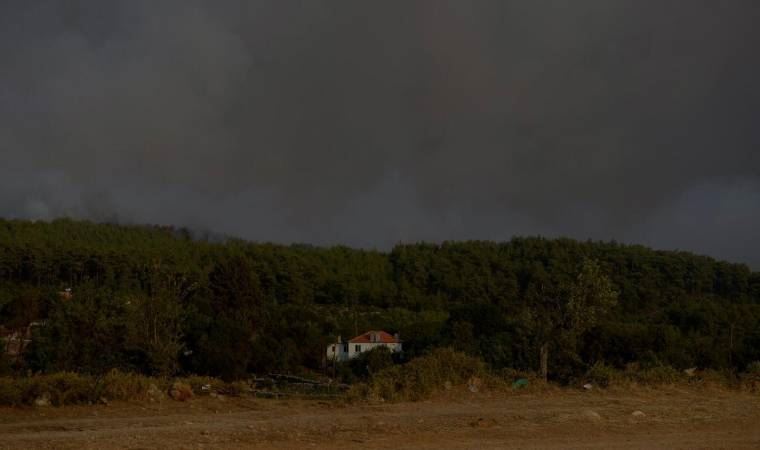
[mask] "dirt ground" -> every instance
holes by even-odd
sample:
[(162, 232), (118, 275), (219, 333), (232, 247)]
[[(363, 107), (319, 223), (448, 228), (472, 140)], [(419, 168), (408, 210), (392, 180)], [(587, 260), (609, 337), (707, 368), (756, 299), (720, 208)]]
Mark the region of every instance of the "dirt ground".
[(714, 449), (760, 448), (760, 395), (730, 391), (669, 388), (650, 390), (639, 388), (633, 391), (590, 391), (560, 390), (535, 394), (448, 393), (430, 401), (416, 403), (357, 405), (310, 401), (227, 398), (197, 398), (185, 403), (167, 401), (143, 404), (113, 403), (108, 405), (56, 408), (0, 408), (0, 448), (91, 449), (215, 448), (372, 449), (494, 449), (498, 448), (561, 449), (707, 448)]

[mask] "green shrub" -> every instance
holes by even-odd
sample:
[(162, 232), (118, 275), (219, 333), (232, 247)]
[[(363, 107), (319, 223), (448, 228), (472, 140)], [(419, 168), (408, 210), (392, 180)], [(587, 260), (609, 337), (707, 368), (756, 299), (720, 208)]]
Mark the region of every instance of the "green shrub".
[(81, 404), (94, 400), (95, 393), (94, 384), (91, 378), (87, 377), (71, 372), (62, 372), (42, 377), (33, 377), (32, 379), (38, 382), (37, 386), (40, 390), (35, 394), (35, 398), (44, 394), (46, 390), (49, 394), (53, 405), (59, 406), (71, 404)]
[(585, 378), (588, 382), (601, 387), (608, 387), (615, 379), (619, 377), (618, 371), (602, 362), (597, 362), (587, 371)]
[(0, 405), (13, 406), (17, 406), (23, 404), (24, 392), (24, 385), (17, 379), (9, 377), (0, 377)]
[(341, 365), (348, 365), (355, 378), (366, 379), (373, 374), (378, 373), (385, 369), (394, 365), (393, 355), (387, 347), (381, 346), (368, 351), (361, 354), (357, 357)]
[(748, 365), (746, 370), (746, 374), (760, 378), (760, 361), (754, 361)]
[(242, 381), (236, 381), (229, 383), (227, 383), (218, 390), (225, 395), (234, 396), (241, 396), (252, 392), (253, 390), (248, 382)]
[(206, 392), (202, 387), (210, 385), (212, 389), (217, 390), (223, 387), (226, 383), (218, 379), (212, 377), (204, 376), (193, 375), (187, 377), (179, 378), (178, 380), (190, 386), (193, 392), (198, 393), (202, 393)]
[(107, 374), (100, 382), (99, 396), (102, 396), (110, 400), (117, 400), (132, 401), (145, 399), (150, 388), (151, 384), (156, 384), (156, 379), (135, 373), (127, 372), (122, 372), (114, 369)]
[(724, 373), (712, 371), (701, 371), (698, 376), (688, 377), (682, 372), (668, 365), (658, 365), (654, 366), (635, 364), (629, 364), (624, 371), (619, 370), (598, 361), (589, 369), (585, 376), (586, 381), (600, 387), (606, 387), (630, 384), (649, 385), (653, 386), (671, 384), (682, 382), (697, 383), (708, 383), (722, 385), (727, 385), (729, 380)]
[(515, 369), (513, 368), (502, 368), (495, 373), (503, 388), (511, 390), (529, 391), (534, 393), (546, 390), (550, 385), (541, 377), (535, 372)]
[(56, 374), (14, 378), (8, 377), (0, 378), (0, 405), (16, 406), (33, 404), (38, 397), (48, 397), (51, 403), (57, 406), (69, 404), (78, 404), (90, 402), (95, 395), (94, 385), (89, 377), (69, 372), (61, 372)]
[(760, 388), (760, 361), (756, 361), (749, 364), (744, 372), (739, 377), (740, 387), (748, 389), (752, 392), (757, 392)]
[(489, 377), (484, 362), (460, 352), (446, 348), (435, 350), (428, 355), (413, 360), (403, 365), (392, 366), (378, 372), (372, 376), (368, 383), (352, 387), (351, 397), (366, 397), (391, 401), (410, 400), (414, 401), (426, 398), (435, 392), (443, 389), (448, 383), (452, 385), (462, 385), (474, 377), (485, 378)]
[(626, 376), (632, 381), (642, 384), (672, 384), (681, 381), (683, 381), (684, 377), (682, 373), (670, 366), (662, 365), (641, 370), (631, 373), (626, 373)]
[(240, 396), (252, 391), (250, 384), (246, 381), (225, 382), (216, 378), (204, 376), (193, 375), (188, 377), (178, 378), (177, 381), (189, 386), (194, 393), (202, 395), (214, 392), (231, 396)]
[(696, 376), (687, 378), (691, 384), (699, 384), (705, 386), (735, 386), (738, 381), (736, 375), (727, 370), (719, 370), (707, 369), (699, 372)]
[(513, 368), (506, 367), (498, 370), (496, 373), (501, 379), (508, 383), (512, 383), (519, 379), (526, 379), (532, 381), (539, 378), (535, 372), (531, 372), (522, 370), (518, 370)]
[(13, 365), (11, 360), (4, 351), (0, 350), (0, 376), (10, 376), (13, 372)]

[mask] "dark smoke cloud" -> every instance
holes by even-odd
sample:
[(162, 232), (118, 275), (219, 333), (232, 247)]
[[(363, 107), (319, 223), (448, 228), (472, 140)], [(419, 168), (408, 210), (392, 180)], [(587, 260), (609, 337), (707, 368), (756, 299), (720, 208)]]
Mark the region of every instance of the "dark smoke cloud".
[(681, 248), (760, 265), (760, 94), (759, 81), (760, 4), (753, 0), (724, 2), (696, 0), (653, 2), (607, 0), (565, 1), (199, 1), (0, 1), (0, 216), (42, 219), (67, 216), (99, 220), (178, 224), (260, 240), (385, 247), (400, 241), (459, 239), (506, 239), (517, 233), (639, 242), (663, 248)]

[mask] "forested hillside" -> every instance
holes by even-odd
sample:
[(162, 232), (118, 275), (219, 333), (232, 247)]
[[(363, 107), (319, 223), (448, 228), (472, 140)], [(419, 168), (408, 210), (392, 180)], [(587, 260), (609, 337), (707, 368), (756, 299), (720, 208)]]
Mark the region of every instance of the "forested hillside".
[[(4, 359), (2, 370), (102, 372), (114, 367), (154, 374), (198, 373), (237, 378), (252, 372), (320, 370), (325, 346), (332, 339), (376, 328), (402, 334), (408, 359), (438, 346), (450, 346), (481, 357), (495, 367), (538, 370), (540, 347), (550, 341), (550, 376), (563, 380), (599, 361), (619, 367), (629, 364), (741, 369), (760, 358), (760, 275), (745, 267), (687, 253), (655, 251), (644, 247), (563, 239), (517, 238), (505, 243), (477, 242), (400, 245), (388, 253), (337, 247), (286, 246), (238, 241), (210, 242), (185, 231), (162, 227), (115, 226), (60, 220), (50, 223), (0, 220), (0, 324), (7, 330), (20, 329), (37, 320), (45, 324), (34, 329), (35, 338), (20, 362)], [(609, 280), (618, 301), (603, 311), (588, 309), (594, 320), (574, 333), (554, 333), (547, 326), (567, 311), (563, 308), (586, 268)], [(60, 294), (70, 287), (72, 298)]]

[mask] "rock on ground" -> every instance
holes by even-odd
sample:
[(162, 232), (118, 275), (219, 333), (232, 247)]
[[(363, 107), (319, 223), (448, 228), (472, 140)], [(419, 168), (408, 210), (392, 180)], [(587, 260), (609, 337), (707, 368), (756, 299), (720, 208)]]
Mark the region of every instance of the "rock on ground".
[(35, 406), (40, 407), (45, 407), (50, 406), (51, 402), (51, 399), (49, 393), (45, 393), (40, 396), (36, 398), (34, 402)]
[(600, 414), (595, 411), (591, 410), (584, 410), (582, 414), (583, 417), (589, 420), (594, 421), (600, 421), (602, 418)]

